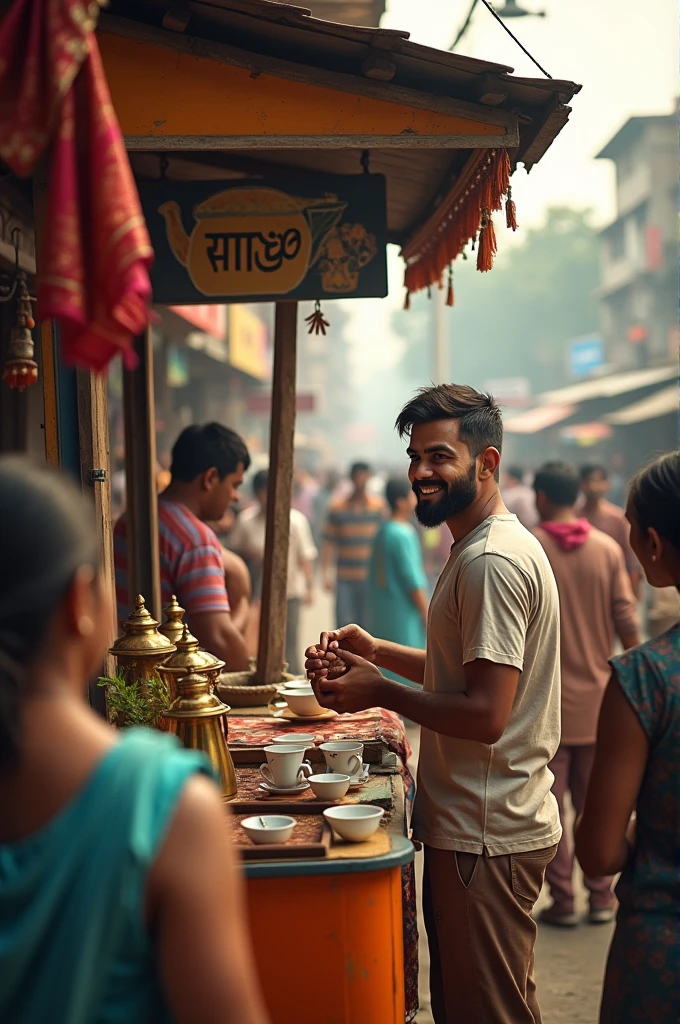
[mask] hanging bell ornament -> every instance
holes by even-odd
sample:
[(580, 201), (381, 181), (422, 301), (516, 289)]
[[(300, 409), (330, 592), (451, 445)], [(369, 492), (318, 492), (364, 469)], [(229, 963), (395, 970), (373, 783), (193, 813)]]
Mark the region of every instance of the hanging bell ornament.
[(17, 301), (15, 325), (11, 331), (6, 360), (2, 376), (9, 388), (21, 391), (36, 382), (38, 375), (38, 367), (34, 359), (34, 344), (31, 331), (35, 326), (30, 296), (27, 289), (25, 272), (17, 271)]

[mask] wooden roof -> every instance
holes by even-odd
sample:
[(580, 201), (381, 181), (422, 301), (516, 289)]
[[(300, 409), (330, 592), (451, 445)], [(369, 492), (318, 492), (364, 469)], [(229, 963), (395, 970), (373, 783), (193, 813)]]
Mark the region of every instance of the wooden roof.
[[(471, 140), (473, 148), (494, 143), (508, 147), (513, 163), (523, 162), (528, 169), (538, 161), (569, 118), (569, 102), (581, 87), (569, 81), (514, 77), (511, 68), (412, 43), (406, 32), (333, 24), (312, 17), (306, 9), (262, 0), (187, 0), (181, 4), (160, 0), (113, 0), (100, 20), (99, 35), (122, 36), (190, 56), (246, 69), (252, 79), (271, 75), (310, 86), (428, 111), (443, 122), (425, 136), (406, 128), (401, 135), (368, 142), (353, 135), (344, 142), (341, 135), (305, 144), (305, 139), (261, 141), (256, 145), (219, 144), (206, 154), (204, 144), (193, 148), (188, 137), (178, 153), (177, 137), (164, 143), (160, 128), (127, 140), (136, 170), (145, 176), (158, 177), (158, 157), (141, 156), (143, 152), (172, 152), (169, 177), (195, 177), (207, 169), (206, 177), (281, 173), (291, 169), (310, 172), (358, 173), (362, 148), (370, 149), (370, 170), (388, 176), (388, 224), (390, 240), (404, 245), (412, 238), (454, 188), (474, 152), (444, 124), (457, 114), (509, 134), (505, 143), (497, 136)], [(117, 104), (115, 82), (111, 92)]]

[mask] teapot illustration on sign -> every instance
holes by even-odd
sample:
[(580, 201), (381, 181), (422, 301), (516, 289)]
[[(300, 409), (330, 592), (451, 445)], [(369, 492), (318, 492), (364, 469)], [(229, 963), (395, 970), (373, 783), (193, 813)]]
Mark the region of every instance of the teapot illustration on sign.
[(185, 267), (196, 289), (206, 296), (284, 295), (296, 289), (318, 258), (324, 241), (339, 221), (347, 204), (330, 194), (318, 199), (304, 199), (291, 196), (277, 189), (260, 186), (245, 186), (222, 191), (197, 204), (192, 211), (196, 223), (190, 235), (186, 234), (178, 202), (166, 201), (157, 210), (165, 218), (167, 239), (175, 258)]

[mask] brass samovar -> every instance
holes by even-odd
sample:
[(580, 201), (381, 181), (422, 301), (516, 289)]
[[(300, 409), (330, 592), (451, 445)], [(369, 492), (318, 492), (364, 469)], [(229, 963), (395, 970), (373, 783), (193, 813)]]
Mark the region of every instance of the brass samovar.
[(135, 609), (123, 625), (123, 634), (117, 639), (108, 651), (116, 660), (120, 674), (132, 681), (139, 681), (143, 684), (159, 675), (158, 668), (176, 649), (175, 644), (157, 630), (159, 624), (150, 614), (145, 606), (144, 598), (140, 594), (135, 601)]
[(219, 781), (224, 800), (233, 800), (237, 794), (237, 784), (234, 766), (225, 736), (224, 720), (230, 709), (217, 698), (212, 691), (209, 675), (204, 672), (193, 672), (175, 679), (177, 696), (168, 710), (163, 714), (168, 732), (176, 735), (186, 748), (202, 751), (209, 759)]
[(168, 687), (172, 701), (177, 697), (177, 680), (183, 676), (194, 673), (206, 673), (213, 689), (225, 663), (210, 653), (201, 649), (198, 641), (189, 631), (185, 623), (182, 628), (180, 639), (175, 640), (176, 650), (159, 668), (159, 674)]

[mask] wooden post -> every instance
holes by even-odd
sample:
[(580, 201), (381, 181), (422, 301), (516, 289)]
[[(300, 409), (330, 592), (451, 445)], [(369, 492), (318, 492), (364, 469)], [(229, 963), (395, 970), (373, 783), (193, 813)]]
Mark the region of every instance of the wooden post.
[(263, 583), (257, 669), (257, 683), (272, 684), (281, 680), (285, 649), (287, 601), (287, 570), (291, 507), (296, 407), (296, 368), (297, 302), (277, 302), (276, 307), (272, 401), (270, 436), (270, 453)]
[(161, 619), (160, 569), (156, 480), (156, 448), (152, 337), (150, 328), (135, 340), (135, 349), (139, 362), (136, 369), (123, 371), (123, 390), (126, 490), (128, 592), (131, 603), (139, 593), (144, 596), (147, 608), (157, 621)]
[[(115, 580), (113, 556), (113, 526), (111, 510), (111, 480), (109, 450), (108, 410), (106, 377), (80, 368), (76, 373), (77, 410), (81, 477), (81, 482), (84, 492), (91, 494), (95, 510), (97, 535), (104, 585), (108, 588), (112, 603), (112, 615), (108, 625), (107, 648), (118, 635), (115, 610)], [(104, 691), (95, 685), (90, 686), (90, 703), (106, 718), (106, 700)], [(114, 659), (107, 653), (104, 664), (104, 673), (109, 676), (115, 673)]]

